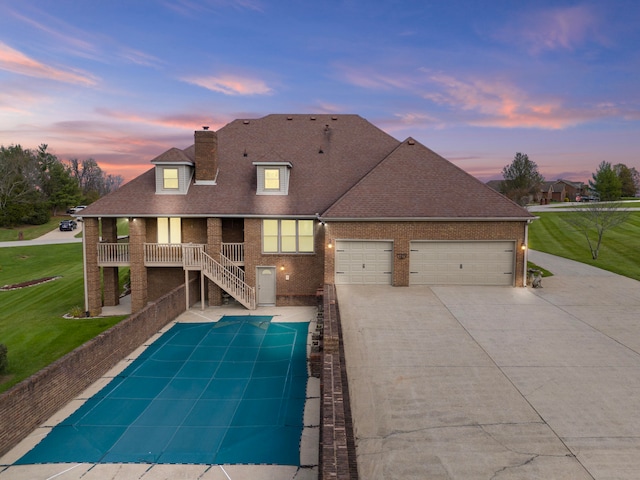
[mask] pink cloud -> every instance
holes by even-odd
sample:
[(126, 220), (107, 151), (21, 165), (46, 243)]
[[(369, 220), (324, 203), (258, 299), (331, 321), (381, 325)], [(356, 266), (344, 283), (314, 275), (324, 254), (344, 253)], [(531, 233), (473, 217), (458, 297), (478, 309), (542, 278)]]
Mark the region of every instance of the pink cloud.
[(111, 110), (106, 108), (96, 108), (95, 111), (99, 114), (110, 119), (120, 120), (146, 126), (157, 126), (175, 129), (176, 128), (194, 131), (204, 125), (206, 125), (215, 130), (223, 126), (233, 119), (212, 119), (211, 116), (200, 114), (184, 114), (156, 116), (136, 114), (129, 112)]
[(344, 65), (337, 65), (336, 67), (342, 76), (347, 82), (362, 88), (381, 90), (398, 89), (405, 90), (415, 88), (417, 84), (416, 79), (410, 76), (397, 71), (384, 74), (372, 67), (356, 67)]
[(499, 39), (509, 43), (518, 42), (524, 44), (533, 55), (546, 51), (564, 50), (573, 51), (589, 41), (595, 40), (606, 45), (608, 42), (599, 31), (599, 23), (598, 16), (591, 7), (583, 5), (576, 6), (552, 8), (535, 12), (529, 12), (519, 17), (507, 28), (498, 34)]
[(0, 43), (0, 69), (14, 73), (31, 77), (47, 79), (68, 83), (86, 86), (94, 86), (97, 82), (96, 78), (89, 74), (80, 71), (64, 70), (47, 65), (37, 61), (16, 50), (1, 42)]
[(225, 74), (218, 76), (191, 77), (183, 78), (183, 81), (205, 88), (212, 91), (234, 96), (237, 95), (245, 96), (250, 95), (266, 95), (270, 94), (274, 91), (262, 80), (253, 78), (238, 76), (230, 74)]
[(528, 128), (561, 129), (610, 115), (611, 111), (607, 112), (600, 109), (572, 109), (555, 99), (534, 99), (516, 87), (508, 83), (494, 80), (477, 79), (464, 81), (445, 74), (432, 74), (428, 80), (439, 87), (439, 91), (423, 94), (425, 98), (438, 104), (469, 112), (473, 115), (465, 120), (470, 125), (509, 128)]

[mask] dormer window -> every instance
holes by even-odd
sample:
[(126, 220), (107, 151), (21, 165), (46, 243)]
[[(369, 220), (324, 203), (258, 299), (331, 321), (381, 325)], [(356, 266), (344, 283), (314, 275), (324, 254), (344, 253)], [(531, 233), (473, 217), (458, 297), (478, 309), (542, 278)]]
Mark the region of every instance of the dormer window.
[(280, 191), (280, 170), (276, 168), (264, 168), (264, 186), (265, 190), (275, 190)]
[(155, 161), (156, 181), (156, 194), (165, 194), (182, 195), (187, 193), (193, 173), (193, 166), (185, 164), (184, 165), (176, 164), (162, 164)]
[(178, 172), (178, 168), (174, 168), (165, 167), (163, 170), (163, 189), (167, 190), (171, 190), (173, 189), (177, 190), (179, 187)]
[(289, 175), (292, 164), (288, 162), (256, 162), (252, 163), (257, 167), (257, 195), (288, 195)]

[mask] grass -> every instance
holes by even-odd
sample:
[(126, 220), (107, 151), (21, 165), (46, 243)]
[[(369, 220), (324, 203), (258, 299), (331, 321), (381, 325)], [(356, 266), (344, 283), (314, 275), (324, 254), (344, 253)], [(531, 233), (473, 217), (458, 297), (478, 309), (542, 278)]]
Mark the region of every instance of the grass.
[(24, 225), (13, 228), (0, 228), (0, 241), (18, 241), (20, 232), (22, 232), (24, 240), (29, 240), (37, 238), (59, 227), (59, 221), (66, 220), (72, 218), (67, 215), (64, 216), (59, 216), (51, 217), (50, 221), (42, 225)]
[(35, 286), (9, 291), (0, 291), (0, 342), (8, 347), (9, 368), (0, 379), (0, 392), (6, 390), (122, 320), (125, 316), (90, 319), (67, 319), (63, 317), (75, 307), (84, 305), (82, 244), (55, 245), (0, 248), (0, 275), (4, 286), (46, 277), (61, 276), (57, 280)]
[(529, 230), (529, 245), (532, 249), (552, 254), (595, 266), (602, 269), (640, 280), (640, 233), (640, 212), (631, 212), (629, 220), (624, 224), (605, 232), (600, 250), (598, 260), (593, 260), (585, 237), (571, 226), (564, 220), (571, 213), (559, 211), (560, 212), (539, 212), (535, 214), (541, 218), (531, 224)]

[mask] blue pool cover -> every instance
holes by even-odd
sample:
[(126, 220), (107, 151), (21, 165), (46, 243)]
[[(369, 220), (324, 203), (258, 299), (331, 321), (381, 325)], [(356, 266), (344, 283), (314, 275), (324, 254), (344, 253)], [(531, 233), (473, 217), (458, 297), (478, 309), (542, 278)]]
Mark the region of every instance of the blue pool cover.
[(271, 323), (268, 316), (226, 316), (216, 323), (178, 323), (151, 345), (131, 365), (50, 432), (38, 445), (15, 463), (22, 464), (76, 462), (98, 463), (261, 464), (299, 465), (302, 428), (307, 379), (306, 354), (307, 323)]

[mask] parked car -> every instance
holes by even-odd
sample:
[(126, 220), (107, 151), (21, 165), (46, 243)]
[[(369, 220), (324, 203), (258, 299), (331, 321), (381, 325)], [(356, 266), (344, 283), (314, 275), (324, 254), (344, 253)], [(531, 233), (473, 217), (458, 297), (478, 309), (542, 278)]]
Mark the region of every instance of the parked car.
[(72, 231), (77, 228), (77, 224), (75, 221), (71, 220), (64, 220), (60, 222), (59, 226), (59, 230), (62, 231)]
[(78, 206), (72, 207), (67, 210), (66, 213), (72, 215), (76, 214), (81, 210), (87, 207), (85, 206), (87, 205), (80, 205)]

